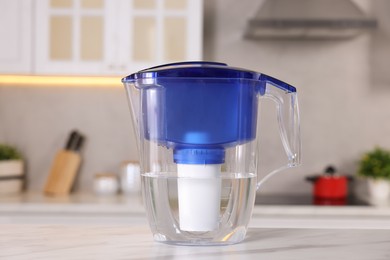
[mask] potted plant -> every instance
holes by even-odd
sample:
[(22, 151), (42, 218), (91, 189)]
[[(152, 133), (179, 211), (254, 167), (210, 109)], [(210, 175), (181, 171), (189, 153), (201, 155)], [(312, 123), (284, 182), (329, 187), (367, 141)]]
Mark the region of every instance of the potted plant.
[(387, 203), (390, 198), (390, 151), (379, 147), (376, 148), (368, 152), (363, 155), (359, 162), (357, 187), (356, 191), (356, 195), (367, 202), (371, 204), (380, 204)]
[(17, 149), (11, 146), (3, 144), (0, 144), (0, 194), (4, 194), (17, 193), (21, 191), (23, 187), (24, 174), (23, 170), (24, 166), (21, 154)]

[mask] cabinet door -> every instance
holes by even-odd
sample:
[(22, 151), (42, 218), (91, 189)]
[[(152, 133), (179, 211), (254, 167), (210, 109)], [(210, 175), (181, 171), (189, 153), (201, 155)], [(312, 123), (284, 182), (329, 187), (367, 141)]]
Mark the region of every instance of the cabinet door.
[(126, 72), (133, 72), (140, 69), (164, 63), (191, 60), (202, 60), (202, 0), (122, 0), (121, 3), (120, 26), (122, 31), (120, 45), (122, 52), (120, 58), (121, 68), (125, 68)]
[(107, 35), (111, 20), (110, 16), (115, 12), (114, 1), (104, 0), (40, 0), (36, 2), (36, 21), (35, 72), (39, 74), (102, 74), (108, 74), (109, 66), (110, 52), (106, 51), (107, 47), (111, 45), (110, 39)]
[(188, 60), (200, 60), (202, 51), (202, 0), (78, 0), (38, 0), (36, 8), (36, 31), (35, 72), (39, 74), (81, 74), (104, 75), (122, 75), (144, 68), (163, 63)]
[(31, 14), (31, 6), (32, 8), (31, 0), (0, 0), (0, 69), (0, 73), (31, 73), (31, 29), (32, 25)]

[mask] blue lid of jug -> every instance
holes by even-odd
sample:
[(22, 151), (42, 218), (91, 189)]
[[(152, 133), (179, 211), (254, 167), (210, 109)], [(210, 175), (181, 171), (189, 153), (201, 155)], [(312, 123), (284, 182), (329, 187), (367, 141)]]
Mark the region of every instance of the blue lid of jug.
[(224, 63), (203, 61), (191, 61), (189, 62), (170, 63), (145, 69), (132, 74), (122, 79), (122, 83), (131, 82), (140, 79), (172, 78), (215, 78), (224, 79), (222, 78), (231, 79), (249, 79), (267, 82), (273, 84), (277, 87), (289, 92), (296, 92), (296, 88), (291, 85), (277, 79), (261, 73), (236, 67), (231, 67)]
[(293, 93), (297, 90), (292, 86), (277, 79), (261, 73), (239, 68), (231, 67), (224, 63), (210, 62), (183, 62), (167, 64), (145, 69), (130, 75), (122, 79), (126, 87), (137, 89), (141, 91), (137, 102), (142, 102), (139, 113), (144, 138), (169, 149), (173, 149), (173, 158), (175, 163), (186, 164), (220, 164), (224, 162), (225, 154), (225, 149), (254, 140), (256, 136), (257, 114), (257, 98), (265, 94), (267, 90), (272, 91), (275, 87), (285, 93)]

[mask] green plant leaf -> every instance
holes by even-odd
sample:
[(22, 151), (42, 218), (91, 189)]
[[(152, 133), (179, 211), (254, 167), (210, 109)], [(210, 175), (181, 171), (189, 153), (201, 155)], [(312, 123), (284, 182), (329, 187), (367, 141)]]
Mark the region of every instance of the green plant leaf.
[(390, 179), (390, 151), (379, 147), (376, 147), (375, 149), (364, 154), (359, 163), (358, 175), (377, 179), (379, 178), (384, 179)]
[(3, 144), (0, 144), (0, 161), (3, 160), (17, 160), (22, 158), (22, 157), (19, 151), (15, 148), (11, 146)]

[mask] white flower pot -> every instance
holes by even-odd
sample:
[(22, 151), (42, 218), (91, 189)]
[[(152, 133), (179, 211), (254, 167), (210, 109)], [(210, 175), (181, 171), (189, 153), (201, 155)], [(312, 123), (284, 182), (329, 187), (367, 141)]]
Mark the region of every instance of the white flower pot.
[(23, 189), (24, 177), (24, 165), (22, 160), (8, 160), (4, 161), (0, 161), (0, 195), (20, 193)]
[(389, 204), (390, 200), (390, 180), (380, 179), (367, 178), (361, 177), (357, 177), (355, 180), (355, 195), (360, 199), (372, 205), (377, 205), (377, 206)]

